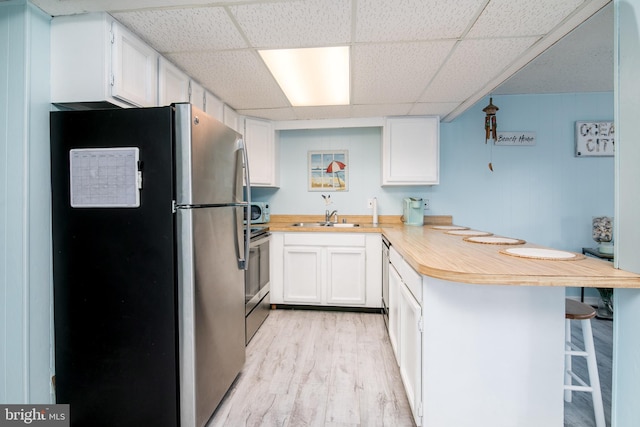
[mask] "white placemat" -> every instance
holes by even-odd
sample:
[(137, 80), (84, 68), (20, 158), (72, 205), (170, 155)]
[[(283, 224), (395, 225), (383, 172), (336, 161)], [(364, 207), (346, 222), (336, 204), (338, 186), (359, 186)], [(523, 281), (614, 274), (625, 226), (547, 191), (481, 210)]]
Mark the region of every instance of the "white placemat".
[(583, 259), (584, 256), (576, 253), (565, 251), (541, 248), (531, 248), (527, 247), (525, 248), (509, 248), (500, 251), (501, 253), (514, 256), (526, 258), (548, 260), (556, 260), (560, 261), (567, 260), (574, 260)]
[(457, 230), (447, 231), (446, 234), (456, 235), (463, 236), (489, 236), (493, 234), (488, 232), (483, 231), (473, 230), (465, 229), (467, 230)]
[(512, 245), (517, 245), (526, 243), (524, 240), (505, 237), (491, 236), (475, 236), (471, 237), (467, 237), (462, 239), (469, 242), (487, 244)]
[(452, 225), (442, 225), (440, 226), (433, 226), (432, 228), (440, 230), (466, 230), (470, 228), (468, 227)]

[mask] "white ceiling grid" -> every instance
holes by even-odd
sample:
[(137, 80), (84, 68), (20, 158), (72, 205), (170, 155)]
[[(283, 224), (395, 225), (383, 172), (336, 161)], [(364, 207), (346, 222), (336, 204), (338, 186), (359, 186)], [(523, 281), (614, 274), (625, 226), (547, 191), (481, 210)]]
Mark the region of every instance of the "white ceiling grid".
[[(239, 113), (276, 120), (430, 114), (452, 119), (482, 97), (497, 90), (497, 86), (537, 56), (543, 41), (551, 45), (611, 0), (217, 0), (31, 0), (52, 15), (99, 11), (107, 11)], [(258, 49), (313, 47), (346, 45), (351, 47), (351, 106), (292, 107), (257, 53)], [(549, 82), (551, 75), (544, 75), (544, 82), (529, 72), (526, 82), (509, 81), (514, 90), (525, 91), (528, 86), (542, 92), (555, 85)], [(608, 58), (606, 47), (614, 48), (612, 34), (599, 57)], [(591, 77), (578, 78), (583, 87), (596, 84)], [(572, 42), (579, 45), (584, 41), (597, 42), (596, 38), (580, 37)], [(571, 79), (564, 78), (563, 83), (573, 88)], [(553, 58), (560, 63), (566, 55)]]

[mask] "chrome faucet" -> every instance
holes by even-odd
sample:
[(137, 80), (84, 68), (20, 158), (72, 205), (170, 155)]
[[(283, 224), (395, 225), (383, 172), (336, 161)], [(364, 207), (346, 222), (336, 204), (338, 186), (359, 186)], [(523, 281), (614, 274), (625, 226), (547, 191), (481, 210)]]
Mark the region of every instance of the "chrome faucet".
[(332, 216), (335, 216), (335, 220), (334, 222), (338, 223), (338, 217), (337, 210), (333, 210), (330, 214), (329, 210), (326, 210), (325, 213), (325, 222), (329, 223), (331, 219)]

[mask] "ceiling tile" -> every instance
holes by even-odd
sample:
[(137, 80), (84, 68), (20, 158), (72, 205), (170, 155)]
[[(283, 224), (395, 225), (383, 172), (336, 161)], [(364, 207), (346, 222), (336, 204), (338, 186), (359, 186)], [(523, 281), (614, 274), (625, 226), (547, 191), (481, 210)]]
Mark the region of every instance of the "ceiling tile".
[(538, 39), (534, 37), (526, 37), (524, 38), (490, 39), (461, 41), (457, 46), (454, 52), (423, 95), (419, 98), (420, 102), (462, 102), (481, 89), (489, 81), (498, 74), (518, 57)]
[(304, 0), (302, 1), (291, 1), (248, 4), (228, 7), (252, 45), (258, 48), (284, 48), (325, 46), (350, 43), (351, 39), (351, 0)]
[(353, 48), (352, 103), (357, 104), (374, 104), (414, 102), (433, 77), (455, 44), (455, 41), (440, 41), (438, 42), (425, 42), (358, 45)]
[(432, 0), (428, 1), (420, 0), (357, 0), (356, 27), (356, 42), (385, 41), (410, 41), (457, 38), (461, 36), (472, 20), (479, 12), (486, 0)]
[(347, 118), (351, 117), (351, 107), (347, 105), (343, 106), (331, 106), (309, 107), (293, 107), (293, 109), (297, 119), (305, 120), (310, 119), (318, 119), (341, 118)]
[(203, 7), (199, 8), (146, 10), (130, 12), (116, 13), (112, 14), (117, 20), (146, 40), (150, 45), (160, 52), (197, 51), (211, 49), (233, 49), (246, 47), (246, 43), (223, 8), (219, 7)]
[(30, 0), (52, 16), (54, 16), (106, 11), (111, 13), (132, 10), (136, 10), (156, 8), (174, 8), (183, 6), (188, 7), (203, 5), (226, 4), (240, 2), (244, 2), (247, 0)]
[(542, 35), (548, 32), (576, 9), (584, 0), (537, 0), (533, 1), (521, 0), (491, 0), (466, 37), (472, 38), (487, 37), (502, 37), (536, 35)]
[(291, 107), (287, 108), (273, 108), (257, 109), (237, 110), (238, 114), (254, 117), (277, 121), (291, 120), (294, 115), (293, 109)]
[(614, 59), (613, 55), (614, 33), (614, 24), (613, 3), (610, 4), (555, 44), (552, 48), (532, 61), (495, 90), (494, 94), (558, 93), (569, 92), (614, 92)]
[(229, 51), (167, 54), (168, 58), (178, 64), (190, 75), (200, 82), (233, 108), (240, 109), (279, 108), (289, 106), (288, 102), (277, 84), (262, 62), (254, 52), (249, 50), (241, 50), (237, 51)]
[[(53, 0), (30, 0), (52, 16), (98, 11), (108, 12), (232, 107), (251, 115), (279, 120), (339, 117), (359, 117), (393, 115), (439, 115), (452, 120), (480, 97), (503, 90), (519, 93), (577, 92), (612, 90), (613, 34), (611, 17), (603, 24), (593, 19), (588, 33), (567, 36), (566, 45), (559, 39), (581, 21), (612, 1), (607, 0)], [(352, 51), (351, 106), (293, 109), (258, 55), (255, 48), (282, 48), (315, 47), (329, 45), (349, 45)], [(517, 76), (494, 88), (519, 68)], [(553, 47), (536, 59), (531, 58), (554, 43)], [(606, 25), (609, 32), (598, 31), (600, 25)], [(531, 54), (522, 53), (531, 48)]]
[(401, 104), (388, 104), (366, 105), (353, 105), (351, 111), (353, 117), (372, 117), (395, 116), (400, 116), (407, 115), (412, 108), (412, 104), (408, 103)]
[(444, 117), (456, 108), (460, 104), (456, 103), (416, 103), (413, 107), (408, 114), (411, 115), (434, 115)]

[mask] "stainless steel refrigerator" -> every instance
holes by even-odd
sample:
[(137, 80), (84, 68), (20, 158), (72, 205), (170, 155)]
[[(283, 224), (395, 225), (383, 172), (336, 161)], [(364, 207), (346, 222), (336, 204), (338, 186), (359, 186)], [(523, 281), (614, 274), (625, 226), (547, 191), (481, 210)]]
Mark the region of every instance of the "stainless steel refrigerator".
[(244, 271), (247, 261), (249, 233), (244, 233), (243, 219), (248, 200), (243, 197), (243, 177), (249, 182), (243, 140), (239, 134), (189, 104), (175, 104), (170, 107), (51, 112), (51, 135), (55, 352), (55, 390), (57, 403), (70, 403), (71, 426), (168, 426), (201, 427), (206, 423), (243, 366), (245, 359)]

